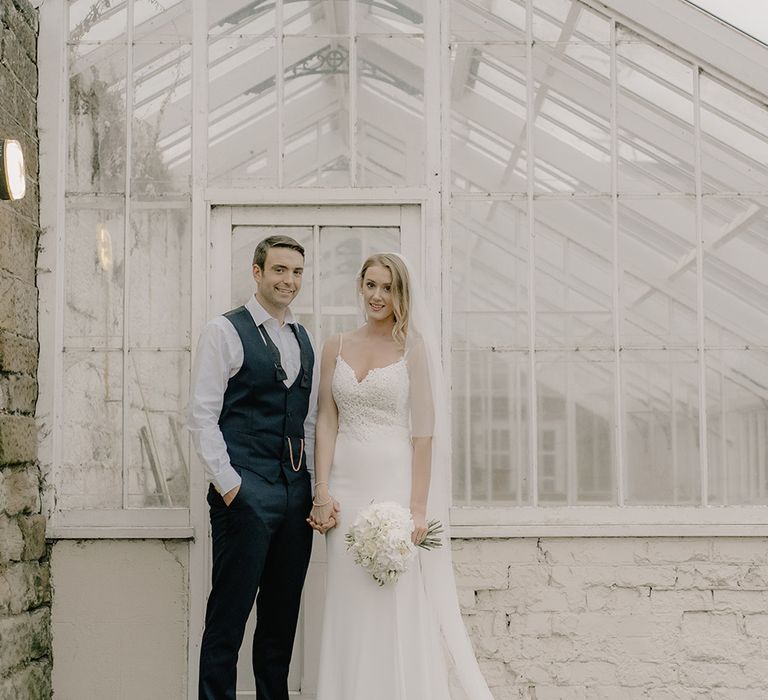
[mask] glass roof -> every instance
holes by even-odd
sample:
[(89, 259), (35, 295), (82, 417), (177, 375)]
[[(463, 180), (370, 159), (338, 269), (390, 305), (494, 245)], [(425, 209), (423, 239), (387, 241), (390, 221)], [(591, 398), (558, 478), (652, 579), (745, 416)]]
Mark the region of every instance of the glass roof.
[[(610, 195), (612, 142), (610, 17), (572, 0), (535, 0), (532, 75), (525, 51), (525, 0), (496, 0), (492, 3), (452, 0), (450, 71), (451, 166), (454, 198), (502, 191), (523, 195), (527, 189), (527, 84), (533, 79), (534, 191), (544, 199), (536, 207), (537, 305), (542, 308), (538, 341), (545, 347), (564, 337), (558, 318), (578, 310), (585, 320), (571, 341), (609, 349), (614, 268), (610, 208), (600, 198)], [(358, 185), (418, 185), (423, 183), (425, 94), (423, 1), (389, 0), (358, 2), (356, 63), (351, 71), (347, 3), (306, 0), (285, 2), (283, 57), (276, 61), (275, 4), (257, 0), (224, 0), (209, 5), (208, 181), (276, 184), (277, 118), (282, 118), (284, 184), (349, 186), (354, 161)], [(637, 339), (639, 344), (696, 346), (697, 289), (696, 268), (694, 66), (646, 37), (618, 26), (616, 50), (619, 214), (624, 339)], [(733, 347), (768, 346), (768, 216), (768, 111), (737, 90), (704, 72), (700, 81), (702, 188), (706, 195), (756, 194), (751, 198), (708, 197), (704, 204), (704, 288), (708, 334)], [(152, 148), (158, 151), (165, 170), (136, 182), (149, 194), (190, 175), (190, 33), (188, 0), (135, 3), (133, 70), (134, 157), (140, 164)], [(70, 4), (73, 86), (82, 94), (72, 131), (91, 105), (97, 77), (101, 96), (125, 92), (125, 3), (94, 4), (78, 0)], [(503, 256), (526, 254), (510, 240), (509, 211), (494, 205), (486, 210), (456, 207), (454, 223), (466, 232), (468, 257), (503, 288), (509, 279)], [(768, 396), (768, 369), (749, 373), (758, 395)], [(283, 65), (282, 95), (278, 95), (275, 66)], [(499, 295), (491, 294), (481, 304), (493, 310)], [(353, 119), (357, 129), (356, 142), (348, 134)], [(574, 194), (582, 198), (545, 201)]]

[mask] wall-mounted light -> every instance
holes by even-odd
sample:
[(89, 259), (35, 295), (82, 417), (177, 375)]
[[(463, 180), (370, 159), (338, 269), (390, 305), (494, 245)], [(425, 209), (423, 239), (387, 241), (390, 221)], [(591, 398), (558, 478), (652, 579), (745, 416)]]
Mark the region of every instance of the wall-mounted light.
[(0, 198), (7, 200), (17, 200), (24, 197), (26, 189), (26, 181), (23, 152), (19, 142), (12, 139), (0, 139)]

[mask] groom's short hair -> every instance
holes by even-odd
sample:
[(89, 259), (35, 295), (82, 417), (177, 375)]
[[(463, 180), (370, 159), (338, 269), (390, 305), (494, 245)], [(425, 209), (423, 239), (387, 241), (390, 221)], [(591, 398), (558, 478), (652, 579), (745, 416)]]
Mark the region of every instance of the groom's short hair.
[(297, 251), (304, 257), (305, 253), (304, 247), (293, 238), (285, 235), (274, 235), (266, 238), (259, 242), (255, 249), (253, 259), (253, 265), (257, 265), (263, 272), (267, 255), (269, 249), (278, 247), (287, 248)]

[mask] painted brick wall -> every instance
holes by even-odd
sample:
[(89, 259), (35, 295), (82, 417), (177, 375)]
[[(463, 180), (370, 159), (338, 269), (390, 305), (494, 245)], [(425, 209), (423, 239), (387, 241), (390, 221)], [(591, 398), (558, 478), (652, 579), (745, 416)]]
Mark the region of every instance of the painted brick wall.
[(453, 546), (462, 609), (484, 671), (497, 700), (732, 700), (765, 700), (768, 696), (768, 540), (764, 538), (606, 538), (602, 539), (535, 539), (458, 541)]
[(36, 261), (39, 227), (37, 108), (37, 12), (24, 0), (0, 0), (0, 137), (20, 140), (24, 151), (28, 175), (27, 196), (19, 202), (0, 202), (0, 700), (30, 700), (50, 697), (50, 595), (49, 568), (45, 540), (45, 520), (41, 512), (41, 477), (37, 461), (37, 436), (34, 416), (37, 397), (37, 310)]

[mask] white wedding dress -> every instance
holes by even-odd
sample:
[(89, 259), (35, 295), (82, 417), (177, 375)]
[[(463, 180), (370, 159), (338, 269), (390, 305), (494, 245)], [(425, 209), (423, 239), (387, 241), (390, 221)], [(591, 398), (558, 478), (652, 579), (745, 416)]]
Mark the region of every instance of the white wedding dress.
[(357, 564), (346, 550), (344, 535), (359, 511), (373, 501), (393, 501), (409, 508), (411, 485), (411, 448), (408, 368), (405, 359), (372, 371), (359, 382), (353, 370), (339, 353), (332, 381), (332, 391), (338, 410), (338, 433), (329, 482), (330, 491), (341, 506), (341, 524), (327, 533), (327, 586), (322, 637), (317, 700), (446, 700), (450, 698), (447, 666), (436, 614), (424, 584), (420, 557), (435, 556), (433, 552), (420, 550), (416, 559), (398, 581), (381, 587)]

